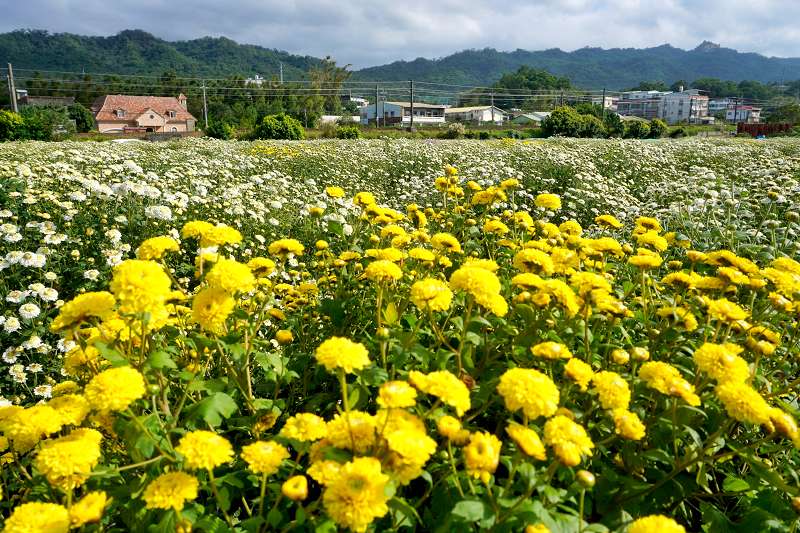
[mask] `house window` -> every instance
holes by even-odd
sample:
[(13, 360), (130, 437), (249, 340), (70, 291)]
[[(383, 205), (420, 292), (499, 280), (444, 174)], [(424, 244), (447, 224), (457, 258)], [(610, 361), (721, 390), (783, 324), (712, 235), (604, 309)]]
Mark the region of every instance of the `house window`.
[(171, 131), (173, 132), (177, 132), (178, 131), (176, 127), (172, 127)]
[(175, 118), (176, 114), (174, 111), (168, 111), (168, 114), (169, 118)]
[(154, 119), (155, 118), (153, 114), (150, 114), (149, 117), (150, 119)]
[(117, 117), (121, 118), (125, 116), (125, 110), (123, 109), (117, 109), (116, 112), (115, 111)]

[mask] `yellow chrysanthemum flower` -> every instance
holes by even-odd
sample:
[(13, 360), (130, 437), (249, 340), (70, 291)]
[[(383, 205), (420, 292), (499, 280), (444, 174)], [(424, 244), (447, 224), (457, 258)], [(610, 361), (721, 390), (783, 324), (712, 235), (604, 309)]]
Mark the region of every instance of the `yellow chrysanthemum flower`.
[(198, 324), (204, 329), (210, 332), (218, 335), (223, 333), (225, 322), (232, 312), (235, 306), (235, 301), (228, 291), (219, 287), (209, 287), (201, 291), (194, 297), (192, 307), (192, 320)]
[(413, 284), (410, 291), (410, 297), (415, 306), (423, 311), (445, 311), (449, 309), (452, 301), (452, 292), (446, 283), (436, 279), (430, 278), (418, 281)]
[(336, 476), (326, 487), (322, 497), (323, 505), (328, 515), (341, 527), (349, 528), (358, 533), (364, 532), (375, 519), (384, 516), (388, 511), (387, 502), (389, 497), (385, 492), (385, 488), (390, 478), (381, 471), (381, 464), (377, 459), (370, 457), (358, 457), (349, 462), (344, 464)]
[(495, 436), (489, 433), (483, 431), (474, 433), (470, 435), (469, 443), (463, 448), (464, 460), (468, 473), (475, 478), (479, 478), (486, 483), (489, 481), (490, 475), (494, 473), (499, 463), (500, 452), (502, 444), (500, 440)]
[(35, 532), (58, 533), (67, 533), (70, 528), (70, 516), (66, 508), (57, 504), (38, 502), (29, 502), (16, 507), (5, 521), (3, 532), (8, 533), (31, 533)]
[(631, 523), (628, 529), (628, 533), (685, 533), (685, 529), (671, 518), (661, 515), (652, 515), (640, 518)]
[(148, 509), (162, 509), (167, 510), (171, 509), (178, 511), (182, 510), (186, 501), (190, 501), (196, 499), (198, 495), (199, 482), (195, 477), (183, 472), (172, 472), (163, 474), (150, 483), (145, 490), (142, 496)]
[(550, 341), (546, 341), (531, 347), (531, 351), (533, 355), (547, 359), (568, 359), (572, 357), (570, 350), (564, 344)]
[(629, 385), (618, 373), (607, 371), (595, 373), (592, 379), (594, 387), (598, 394), (599, 400), (603, 408), (608, 410), (617, 409), (627, 409), (630, 402), (631, 395)]
[(718, 397), (731, 417), (741, 422), (759, 425), (770, 423), (771, 408), (761, 395), (754, 389), (746, 383), (729, 381), (717, 385), (716, 392)]
[(523, 453), (538, 460), (546, 460), (546, 450), (539, 436), (534, 430), (519, 424), (513, 422), (506, 427), (506, 430), (509, 435)]
[(42, 473), (51, 485), (67, 492), (83, 484), (87, 480), (89, 474), (97, 464), (101, 456), (100, 444), (103, 436), (95, 429), (80, 428), (74, 430), (67, 436), (47, 440), (42, 443), (34, 461), (34, 465), (38, 471)]
[(582, 456), (591, 456), (594, 445), (583, 427), (564, 415), (557, 415), (545, 422), (544, 431), (544, 442), (551, 447), (561, 463), (567, 466), (576, 466), (581, 462)]
[(97, 522), (102, 518), (105, 507), (108, 501), (106, 493), (102, 491), (93, 491), (86, 494), (83, 498), (76, 502), (70, 507), (69, 512), (71, 523), (73, 528), (77, 528), (89, 523)]
[(352, 373), (356, 370), (362, 369), (370, 364), (369, 355), (366, 347), (361, 344), (342, 337), (333, 337), (323, 342), (315, 351), (315, 355), (317, 362), (324, 366), (327, 370), (333, 372), (340, 369), (347, 373)]
[(409, 372), (409, 380), (414, 387), (423, 392), (435, 396), (446, 404), (452, 406), (455, 410), (459, 417), (471, 407), (469, 391), (464, 383), (451, 373), (447, 371), (436, 371), (426, 374), (416, 371)]
[(206, 275), (205, 280), (209, 287), (222, 289), (232, 294), (252, 291), (256, 285), (256, 279), (249, 267), (234, 260), (222, 258), (218, 260)]
[(280, 432), (281, 436), (303, 442), (316, 441), (326, 437), (327, 433), (327, 426), (323, 418), (311, 413), (298, 413), (287, 420)]
[(300, 501), (305, 500), (308, 496), (308, 483), (307, 478), (303, 475), (295, 475), (286, 480), (281, 487), (281, 492), (284, 496), (293, 501)]
[(133, 402), (143, 397), (145, 393), (145, 382), (141, 373), (132, 367), (124, 366), (106, 370), (95, 376), (85, 388), (84, 395), (92, 407), (99, 412), (115, 412), (125, 410)]
[(158, 236), (147, 239), (141, 243), (136, 252), (137, 258), (143, 260), (155, 260), (162, 259), (167, 252), (176, 252), (180, 250), (178, 242), (170, 236)]
[(272, 475), (277, 471), (283, 461), (289, 457), (289, 453), (287, 449), (274, 441), (257, 441), (242, 448), (241, 456), (248, 464), (250, 470), (257, 474)]
[(233, 456), (233, 450), (230, 442), (223, 437), (211, 431), (197, 430), (188, 433), (182, 437), (175, 449), (184, 459), (184, 463), (188, 469), (199, 470), (210, 470), (230, 461)]
[(526, 417), (530, 419), (535, 419), (541, 416), (549, 417), (555, 413), (558, 407), (559, 397), (559, 390), (550, 378), (537, 370), (531, 369), (514, 368), (506, 371), (501, 377), (497, 389), (498, 393), (503, 397), (507, 409), (513, 412), (521, 409)]
[(377, 402), (381, 407), (388, 408), (400, 408), (411, 407), (415, 405), (417, 393), (415, 389), (405, 381), (390, 381), (385, 383), (380, 387)]

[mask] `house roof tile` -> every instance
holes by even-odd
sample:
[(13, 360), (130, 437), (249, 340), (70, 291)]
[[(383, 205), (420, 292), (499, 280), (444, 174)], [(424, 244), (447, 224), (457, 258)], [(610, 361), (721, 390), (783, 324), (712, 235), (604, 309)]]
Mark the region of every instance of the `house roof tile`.
[(168, 120), (170, 122), (183, 122), (187, 120), (197, 120), (180, 103), (177, 97), (141, 96), (119, 95), (108, 95), (97, 98), (92, 106), (96, 121), (119, 121), (121, 117), (117, 117), (114, 111), (122, 108), (125, 112), (124, 120), (129, 121), (134, 119), (149, 109), (153, 110), (161, 115), (166, 116), (168, 111), (175, 111), (175, 117)]

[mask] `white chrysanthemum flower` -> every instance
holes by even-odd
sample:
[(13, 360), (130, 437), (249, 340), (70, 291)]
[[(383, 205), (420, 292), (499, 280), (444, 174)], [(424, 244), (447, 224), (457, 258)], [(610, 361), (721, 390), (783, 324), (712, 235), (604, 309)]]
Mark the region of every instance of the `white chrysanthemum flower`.
[(145, 210), (145, 217), (168, 221), (172, 220), (172, 212), (170, 208), (166, 206), (160, 205), (153, 206), (148, 206)]
[(52, 397), (52, 385), (39, 385), (33, 389), (33, 394), (36, 396), (48, 399)]
[(31, 320), (39, 316), (41, 312), (40, 308), (36, 304), (32, 303), (27, 303), (19, 306), (19, 314), (22, 318), (27, 320)]
[(88, 280), (93, 281), (97, 279), (100, 273), (98, 270), (94, 269), (89, 269), (91, 270), (88, 270), (83, 273), (83, 277)]

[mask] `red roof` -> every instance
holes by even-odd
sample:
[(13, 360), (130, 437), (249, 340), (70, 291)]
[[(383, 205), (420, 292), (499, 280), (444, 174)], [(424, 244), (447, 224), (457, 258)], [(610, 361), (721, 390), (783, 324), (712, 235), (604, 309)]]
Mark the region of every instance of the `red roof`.
[[(106, 95), (97, 99), (92, 106), (96, 121), (117, 121), (128, 122), (133, 121), (141, 114), (150, 109), (167, 118), (167, 122), (184, 122), (188, 120), (196, 120), (180, 103), (177, 97), (140, 96), (118, 95)], [(124, 117), (118, 117), (114, 111), (120, 109), (125, 111)], [(169, 118), (167, 111), (175, 111), (175, 118)]]

